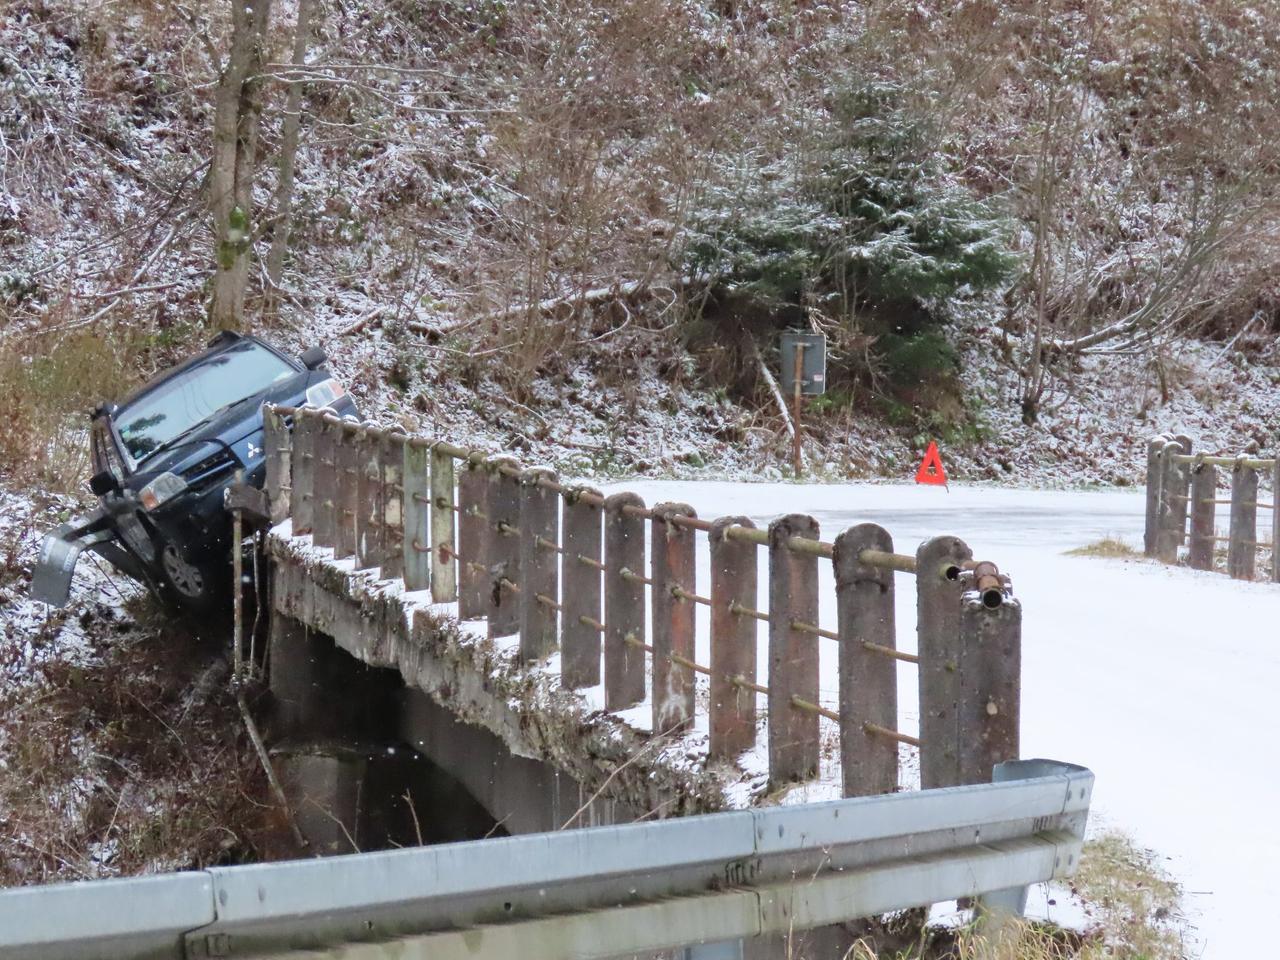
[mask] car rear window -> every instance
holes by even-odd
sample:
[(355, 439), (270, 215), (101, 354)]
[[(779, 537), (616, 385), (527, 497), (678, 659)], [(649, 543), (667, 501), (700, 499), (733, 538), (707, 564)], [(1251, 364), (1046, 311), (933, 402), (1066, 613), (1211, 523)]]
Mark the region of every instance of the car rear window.
[(297, 371), (278, 356), (254, 341), (244, 339), (220, 353), (186, 370), (140, 396), (115, 414), (118, 432), (125, 449), (136, 465), (161, 447), (207, 420), (216, 412), (264, 390), (273, 383), (294, 375)]

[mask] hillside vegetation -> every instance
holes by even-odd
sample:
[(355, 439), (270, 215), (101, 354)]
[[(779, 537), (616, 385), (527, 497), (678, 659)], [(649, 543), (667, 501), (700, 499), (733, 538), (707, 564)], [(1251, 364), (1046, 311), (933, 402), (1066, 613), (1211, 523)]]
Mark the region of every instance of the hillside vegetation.
[(1005, 478), (1022, 455), (1049, 469), (1073, 454), (1072, 478), (1126, 483), (1142, 432), (1170, 416), (1214, 425), (1223, 444), (1274, 441), (1267, 414), (1218, 389), (1221, 380), (1268, 388), (1277, 308), (1274, 232), (1279, 172), (1266, 133), (1276, 128), (1280, 13), (1274, 4), (1213, 0), (748, 2), (419, 0), (257, 0), (199, 5), (148, 0), (5, 0), (0, 20), (0, 380), (12, 423), (0, 443), (7, 470), (62, 490), (84, 475), (79, 413), (187, 352), (219, 325), (261, 330), (296, 347), (322, 341), (369, 410), (557, 460), (580, 472), (721, 469), (767, 474), (786, 438), (756, 358), (776, 367), (776, 333), (788, 327), (820, 328), (830, 337), (829, 393), (810, 410), (811, 466), (832, 477), (896, 473), (928, 437), (941, 437), (961, 476)]
[[(0, 654), (0, 885), (86, 879), (267, 859), (289, 853), (227, 683), (225, 653), (158, 619), (148, 602), (83, 564), (73, 607), (53, 615), (26, 597), (40, 532), (72, 514), (88, 473), (85, 412), (189, 354), (225, 326), (260, 333), (294, 351), (320, 343), (366, 414), (560, 468), (574, 477), (643, 473), (773, 479), (788, 474), (785, 421), (767, 379), (783, 329), (821, 329), (829, 339), (828, 393), (807, 405), (808, 470), (818, 478), (910, 476), (927, 441), (940, 440), (951, 476), (969, 480), (1129, 484), (1138, 477), (1146, 435), (1176, 425), (1207, 450), (1275, 449), (1280, 408), (1279, 164), (1269, 135), (1280, 127), (1280, 4), (1210, 0), (0, 0)], [(1170, 922), (1178, 894), (1142, 854), (1114, 839), (1090, 847), (1076, 893), (1093, 908), (1084, 938), (1033, 928), (1008, 957), (1181, 956)], [(980, 956), (963, 932), (904, 946), (905, 955)]]

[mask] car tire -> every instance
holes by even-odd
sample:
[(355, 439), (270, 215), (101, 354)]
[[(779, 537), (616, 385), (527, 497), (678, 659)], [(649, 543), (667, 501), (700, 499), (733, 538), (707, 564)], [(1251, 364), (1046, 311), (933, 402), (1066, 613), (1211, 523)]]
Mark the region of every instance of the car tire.
[(162, 579), (169, 597), (176, 606), (193, 613), (204, 614), (219, 610), (225, 573), (209, 565), (188, 562), (174, 544), (165, 544), (160, 551), (160, 564)]

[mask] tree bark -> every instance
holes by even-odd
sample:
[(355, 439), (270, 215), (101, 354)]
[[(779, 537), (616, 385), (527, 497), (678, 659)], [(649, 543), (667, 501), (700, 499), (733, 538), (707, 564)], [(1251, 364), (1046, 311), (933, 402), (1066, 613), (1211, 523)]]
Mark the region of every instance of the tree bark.
[[(271, 244), (267, 258), (266, 267), (270, 288), (268, 295), (269, 308), (273, 313), (278, 307), (279, 293), (292, 219), (292, 204), (297, 152), (299, 141), (302, 92), (302, 80), (294, 79), (289, 82), (282, 132), (279, 165), (279, 176), (275, 198), (275, 211)], [(310, 39), (310, 23), (314, 0), (299, 0), (292, 58), (294, 67), (304, 67)]]
[(232, 5), (232, 30), (230, 51), (217, 87), (210, 182), (215, 238), (215, 271), (210, 316), (210, 324), (223, 330), (242, 327), (253, 236), (253, 195), (261, 104), (263, 48), (272, 0), (235, 0)]

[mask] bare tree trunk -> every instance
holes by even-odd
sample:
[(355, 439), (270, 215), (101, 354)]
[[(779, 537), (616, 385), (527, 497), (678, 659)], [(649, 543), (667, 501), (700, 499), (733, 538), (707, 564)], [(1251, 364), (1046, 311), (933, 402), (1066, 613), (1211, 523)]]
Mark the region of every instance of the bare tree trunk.
[[(283, 122), (279, 164), (279, 174), (274, 207), (275, 212), (271, 245), (267, 257), (266, 266), (270, 289), (268, 293), (268, 308), (273, 314), (278, 307), (279, 293), (292, 219), (292, 200), (297, 152), (299, 141), (302, 92), (302, 80), (296, 76), (289, 84)], [(315, 0), (299, 0), (292, 58), (294, 68), (304, 67), (310, 39), (310, 20)]]
[(253, 232), (253, 195), (261, 102), (263, 46), (272, 0), (233, 0), (231, 49), (217, 87), (210, 182), (215, 234), (215, 271), (210, 317), (211, 324), (222, 329), (242, 327)]

